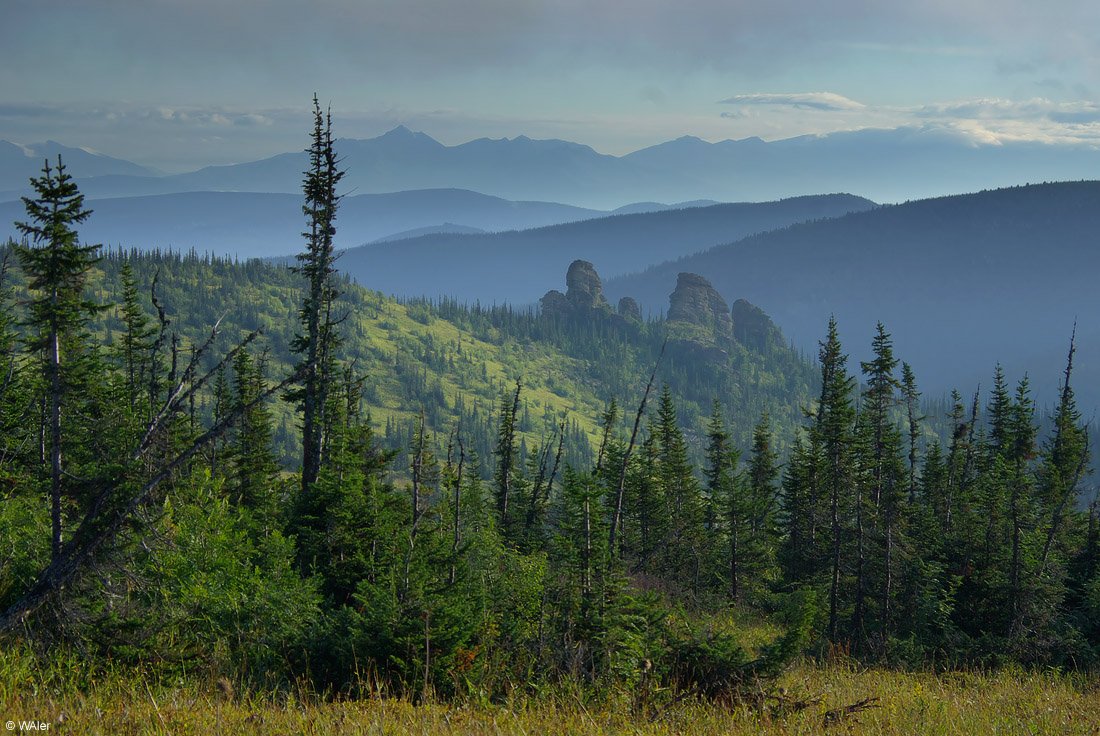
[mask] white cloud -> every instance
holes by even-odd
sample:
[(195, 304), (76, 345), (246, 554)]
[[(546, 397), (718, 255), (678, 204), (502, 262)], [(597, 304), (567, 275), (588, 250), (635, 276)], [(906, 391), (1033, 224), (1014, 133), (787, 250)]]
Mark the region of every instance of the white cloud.
[(1055, 123), (1074, 124), (1100, 123), (1100, 104), (1089, 101), (1056, 102), (1045, 98), (1034, 98), (1026, 100), (1014, 100), (998, 98), (978, 98), (976, 99), (926, 105), (916, 109), (915, 114), (921, 117), (984, 120), (1048, 120)]
[(1100, 103), (1087, 100), (1056, 101), (1041, 97), (1020, 99), (981, 97), (929, 103), (915, 106), (865, 105), (835, 93), (804, 93), (800, 94), (752, 94), (735, 96), (721, 102), (734, 106), (734, 111), (720, 113), (736, 136), (765, 134), (771, 139), (810, 134), (823, 134), (871, 128), (886, 129), (921, 137), (945, 136), (977, 145), (996, 145), (1026, 142), (1056, 145), (1093, 146), (1100, 144)]
[(861, 110), (865, 108), (863, 104), (838, 94), (827, 92), (813, 92), (809, 93), (781, 94), (768, 93), (764, 94), (749, 94), (737, 95), (720, 101), (719, 104), (725, 104), (742, 106), (757, 105), (767, 105), (784, 106), (802, 109), (811, 109), (827, 111), (842, 111)]

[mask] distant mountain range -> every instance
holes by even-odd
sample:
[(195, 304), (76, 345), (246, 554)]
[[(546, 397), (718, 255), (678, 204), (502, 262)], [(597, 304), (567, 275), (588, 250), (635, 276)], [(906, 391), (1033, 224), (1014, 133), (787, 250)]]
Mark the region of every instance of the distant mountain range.
[[(421, 189), (460, 188), (509, 199), (561, 202), (608, 211), (631, 202), (681, 202), (686, 200), (757, 201), (824, 192), (856, 192), (885, 202), (1030, 182), (1089, 178), (1100, 170), (1100, 150), (1082, 146), (1013, 142), (991, 145), (925, 128), (868, 129), (766, 142), (757, 138), (710, 143), (688, 136), (620, 156), (603, 155), (586, 146), (561, 140), (503, 139), (479, 139), (448, 147), (427, 135), (400, 127), (373, 139), (341, 139), (336, 144), (348, 173), (343, 183), (348, 194), (380, 193)], [(63, 150), (85, 194), (96, 198), (206, 191), (297, 193), (306, 161), (304, 152), (285, 153), (258, 161), (205, 168), (189, 173), (161, 177), (133, 164), (72, 149)], [(39, 155), (54, 143), (35, 148), (30, 157), (25, 148), (0, 142), (0, 201), (26, 191), (27, 176), (40, 166)]]
[(867, 359), (876, 320), (881, 320), (896, 339), (896, 356), (912, 363), (926, 390), (937, 396), (952, 386), (971, 393), (979, 383), (988, 390), (995, 363), (1001, 362), (1013, 381), (1028, 370), (1041, 403), (1053, 404), (1075, 319), (1079, 336), (1075, 385), (1090, 407), (1100, 406), (1100, 181), (1025, 186), (887, 206), (756, 235), (605, 283), (609, 298), (631, 295), (652, 313), (664, 309), (679, 272), (703, 274), (728, 301), (742, 297), (765, 310), (797, 346), (814, 355), (831, 313), (837, 317), (852, 371), (859, 371), (857, 359)]
[[(536, 301), (548, 290), (560, 286), (561, 276), (574, 259), (591, 260), (601, 276), (608, 277), (642, 270), (647, 266), (708, 248), (714, 244), (797, 223), (876, 208), (875, 203), (856, 196), (839, 194), (793, 198), (775, 202), (726, 204), (643, 213), (623, 214), (528, 230), (490, 234), (437, 234), (352, 248), (340, 254), (338, 266), (367, 287), (403, 297), (450, 296), (467, 302), (528, 304)], [(672, 288), (665, 291), (663, 305)]]
[(71, 147), (52, 141), (24, 146), (0, 140), (0, 201), (14, 198), (17, 192), (27, 193), (28, 179), (40, 176), (45, 160), (49, 159), (52, 166), (60, 154), (71, 175), (81, 178), (108, 176), (147, 178), (159, 176), (160, 172), (131, 162), (82, 149)]

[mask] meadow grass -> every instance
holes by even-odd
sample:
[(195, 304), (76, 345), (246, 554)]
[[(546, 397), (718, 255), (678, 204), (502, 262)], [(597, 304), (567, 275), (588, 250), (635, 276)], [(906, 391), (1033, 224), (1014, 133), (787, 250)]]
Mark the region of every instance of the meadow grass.
[[(802, 662), (782, 677), (778, 685), (787, 700), (813, 702), (798, 712), (777, 715), (748, 703), (725, 707), (689, 699), (678, 702), (655, 698), (656, 707), (640, 707), (639, 689), (595, 695), (561, 689), (499, 703), (431, 703), (417, 706), (408, 700), (382, 697), (359, 700), (323, 699), (301, 686), (278, 691), (235, 693), (227, 681), (186, 677), (167, 682), (124, 668), (94, 669), (77, 658), (43, 664), (23, 650), (0, 652), (0, 722), (27, 720), (47, 721), (50, 733), (122, 736), (133, 734), (209, 735), (266, 734), (443, 734), (851, 734), (1100, 734), (1100, 683), (1087, 677), (1007, 670), (991, 674), (968, 672), (938, 674), (861, 668), (845, 661), (829, 664)], [(872, 709), (828, 722), (827, 712), (869, 698), (877, 698)]]

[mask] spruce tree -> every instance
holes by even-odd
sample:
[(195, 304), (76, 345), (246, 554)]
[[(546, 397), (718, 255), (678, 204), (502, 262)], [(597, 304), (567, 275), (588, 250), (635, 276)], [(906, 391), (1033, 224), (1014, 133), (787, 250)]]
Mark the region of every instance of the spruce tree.
[(81, 245), (75, 227), (87, 220), (92, 211), (84, 208), (84, 198), (58, 156), (56, 169), (45, 163), (40, 177), (30, 179), (36, 197), (22, 197), (28, 220), (14, 223), (25, 239), (15, 249), (32, 294), (28, 307), (29, 347), (43, 355), (42, 373), (45, 389), (48, 432), (47, 442), (50, 470), (51, 548), (54, 559), (60, 554), (62, 539), (62, 500), (64, 480), (63, 437), (64, 410), (69, 397), (79, 389), (79, 382), (70, 367), (67, 349), (79, 354), (81, 334), (90, 317), (101, 308), (84, 295), (89, 273), (98, 260), (99, 245)]
[[(873, 360), (861, 363), (861, 369), (867, 380), (863, 398), (860, 426), (863, 434), (861, 472), (869, 493), (857, 493), (856, 501), (857, 533), (857, 592), (855, 628), (861, 631), (865, 622), (865, 595), (869, 594), (865, 554), (869, 540), (881, 548), (881, 558), (878, 562), (880, 578), (878, 589), (879, 613), (884, 642), (890, 633), (892, 603), (903, 489), (905, 484), (901, 448), (901, 435), (890, 414), (898, 402), (897, 391), (899, 385), (893, 373), (898, 363), (893, 354), (892, 339), (879, 322), (872, 342)], [(872, 539), (865, 538), (864, 519), (868, 517), (874, 532)]]
[(1046, 529), (1042, 552), (1041, 564), (1045, 569), (1058, 541), (1064, 536), (1068, 516), (1078, 498), (1081, 482), (1089, 473), (1090, 454), (1088, 428), (1083, 423), (1077, 406), (1071, 381), (1076, 344), (1074, 336), (1070, 344), (1058, 408), (1055, 413), (1053, 433), (1045, 446), (1042, 461), (1040, 491), (1040, 500), (1044, 508)]
[(341, 197), (335, 191), (345, 172), (339, 169), (331, 126), (331, 113), (323, 115), (315, 94), (313, 104), (314, 123), (311, 146), (307, 150), (310, 168), (304, 173), (303, 187), (304, 197), (303, 211), (308, 221), (308, 230), (302, 234), (307, 240), (305, 252), (298, 255), (297, 271), (306, 278), (306, 291), (299, 314), (302, 330), (294, 339), (292, 348), (301, 358), (302, 380), (296, 390), (289, 393), (288, 398), (300, 403), (302, 415), (302, 489), (305, 493), (316, 480), (320, 470), (327, 426), (328, 390), (333, 381), (335, 353), (338, 346), (337, 320), (333, 314), (334, 303), (339, 295), (334, 264), (334, 222)]
[(266, 359), (254, 360), (246, 348), (236, 354), (233, 364), (233, 394), (230, 411), (241, 414), (228, 447), (231, 470), (229, 482), (230, 496), (234, 503), (247, 510), (255, 525), (255, 531), (266, 533), (274, 529), (274, 522), (278, 507), (278, 466), (272, 450), (272, 423), (270, 411), (260, 400), (266, 389), (263, 373)]
[(515, 492), (518, 449), (516, 443), (517, 429), (517, 417), (519, 409), (522, 386), (521, 382), (517, 380), (514, 391), (507, 402), (502, 400), (495, 452), (495, 464), (494, 480), (499, 528), (504, 538), (511, 538), (512, 524), (511, 516), (513, 512), (511, 508), (513, 492)]
[(132, 412), (136, 409), (139, 395), (153, 343), (152, 338), (157, 332), (151, 325), (151, 321), (140, 304), (136, 282), (131, 265), (128, 261), (123, 263), (120, 269), (120, 283), (122, 291), (122, 300), (118, 310), (123, 327), (119, 348), (126, 379), (126, 392)]
[(844, 568), (843, 549), (854, 487), (853, 438), (855, 411), (852, 400), (854, 381), (845, 368), (847, 357), (842, 351), (835, 318), (830, 318), (826, 340), (820, 343), (819, 360), (821, 367), (821, 393), (812, 431), (817, 436), (821, 449), (820, 485), (829, 505), (829, 570), (830, 574), (828, 634), (831, 641), (838, 641), (843, 591), (841, 587)]
[(776, 483), (779, 473), (778, 455), (773, 447), (769, 416), (765, 411), (753, 430), (751, 450), (744, 482), (748, 513), (747, 543), (746, 548), (750, 575), (758, 585), (764, 582), (765, 576), (770, 576), (776, 558), (777, 536), (775, 513), (777, 494)]
[(917, 388), (914, 372), (908, 363), (902, 363), (902, 394), (906, 408), (908, 435), (908, 500), (911, 505), (916, 501), (918, 457), (918, 445), (921, 432), (920, 422), (924, 419), (919, 413), (921, 395)]
[(654, 429), (656, 444), (659, 480), (669, 519), (669, 528), (665, 551), (665, 574), (671, 579), (690, 586), (692, 592), (699, 593), (706, 537), (704, 526), (704, 506), (699, 484), (688, 456), (688, 446), (678, 423), (676, 409), (670, 388), (666, 383), (660, 395)]
[(721, 414), (720, 405), (715, 400), (707, 429), (707, 440), (705, 474), (707, 495), (706, 518), (707, 534), (717, 540), (717, 520), (720, 508), (725, 507), (726, 535), (728, 544), (727, 555), (728, 587), (730, 598), (735, 600), (740, 597), (744, 574), (746, 533), (751, 523), (752, 511), (736, 474), (738, 458), (736, 451), (730, 446), (730, 437)]

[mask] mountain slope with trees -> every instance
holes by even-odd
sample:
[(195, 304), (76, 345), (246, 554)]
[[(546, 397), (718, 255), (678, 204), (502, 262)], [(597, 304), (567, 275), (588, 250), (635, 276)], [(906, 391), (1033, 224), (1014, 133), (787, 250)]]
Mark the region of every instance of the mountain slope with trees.
[(682, 270), (702, 274), (724, 295), (742, 297), (766, 310), (800, 350), (812, 351), (829, 314), (835, 315), (845, 335), (859, 336), (870, 333), (879, 319), (897, 335), (898, 352), (905, 355), (932, 395), (985, 382), (991, 364), (999, 361), (1010, 376), (1017, 378), (1030, 370), (1039, 404), (1051, 407), (1058, 399), (1055, 377), (1064, 356), (1064, 346), (1076, 320), (1079, 340), (1080, 397), (1087, 407), (1100, 406), (1100, 298), (1094, 284), (1100, 269), (1100, 182), (1066, 182), (988, 191), (974, 194), (917, 201), (756, 235), (608, 282), (608, 293), (614, 297), (628, 294), (653, 313), (664, 309), (666, 296)]

